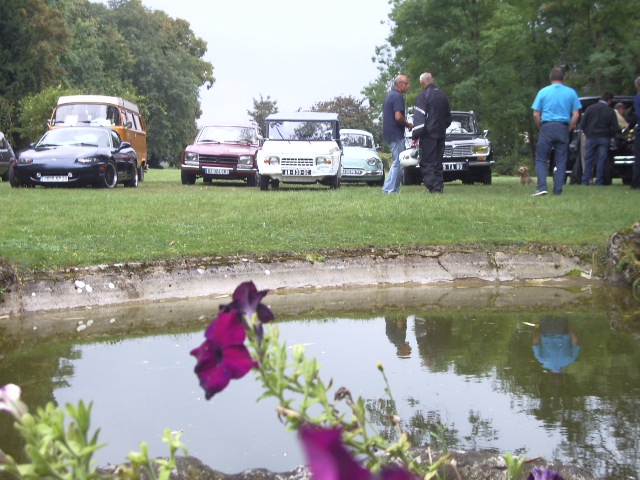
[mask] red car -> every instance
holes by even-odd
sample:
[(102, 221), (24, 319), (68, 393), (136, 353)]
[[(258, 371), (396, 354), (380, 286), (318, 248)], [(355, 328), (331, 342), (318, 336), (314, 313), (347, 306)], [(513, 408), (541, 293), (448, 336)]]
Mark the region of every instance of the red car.
[(197, 178), (202, 178), (204, 182), (210, 183), (213, 179), (222, 180), (244, 180), (248, 186), (257, 186), (257, 166), (256, 157), (263, 141), (258, 127), (254, 125), (236, 124), (210, 124), (202, 127), (195, 139), (194, 143), (186, 147), (182, 155), (181, 170), (181, 176), (182, 184), (193, 185)]

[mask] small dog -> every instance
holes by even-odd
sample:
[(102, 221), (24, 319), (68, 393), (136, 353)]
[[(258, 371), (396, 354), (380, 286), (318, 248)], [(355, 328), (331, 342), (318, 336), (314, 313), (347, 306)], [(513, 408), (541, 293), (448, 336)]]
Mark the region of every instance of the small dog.
[(518, 172), (520, 175), (520, 181), (521, 185), (529, 185), (533, 183), (533, 181), (530, 175), (528, 167), (523, 166), (519, 167)]

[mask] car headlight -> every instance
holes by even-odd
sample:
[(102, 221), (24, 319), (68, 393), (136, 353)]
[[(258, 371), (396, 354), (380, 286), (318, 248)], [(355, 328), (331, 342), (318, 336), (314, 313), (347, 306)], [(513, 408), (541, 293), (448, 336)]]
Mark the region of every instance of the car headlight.
[(315, 158), (316, 165), (329, 165), (333, 162), (331, 157), (321, 156)]
[(374, 157), (372, 157), (367, 160), (367, 164), (371, 166), (378, 166), (381, 162), (378, 158)]
[(33, 158), (29, 157), (20, 157), (15, 161), (19, 164), (29, 164), (33, 163)]
[(253, 164), (253, 157), (249, 155), (238, 156), (238, 165), (252, 166)]
[(81, 164), (88, 164), (97, 163), (100, 161), (102, 161), (97, 157), (78, 157), (76, 161)]
[(270, 157), (265, 157), (263, 161), (265, 164), (272, 165), (278, 165), (280, 162), (280, 160), (278, 156), (268, 156)]
[(193, 165), (198, 166), (199, 164), (199, 154), (194, 152), (186, 152), (184, 155), (184, 164), (189, 165)]
[(489, 146), (485, 145), (480, 145), (482, 146), (474, 146), (473, 149), (473, 153), (476, 155), (488, 155), (490, 150)]

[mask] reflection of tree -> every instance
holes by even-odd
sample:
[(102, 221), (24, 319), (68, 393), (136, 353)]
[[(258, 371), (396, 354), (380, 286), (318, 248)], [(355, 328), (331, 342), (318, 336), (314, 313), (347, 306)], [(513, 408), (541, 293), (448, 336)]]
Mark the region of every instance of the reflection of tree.
[(446, 360), (439, 360), (441, 352), (447, 347), (452, 335), (452, 318), (436, 318), (435, 316), (421, 317), (416, 316), (414, 328), (420, 356), (423, 360), (424, 365), (435, 371), (441, 371), (446, 370)]

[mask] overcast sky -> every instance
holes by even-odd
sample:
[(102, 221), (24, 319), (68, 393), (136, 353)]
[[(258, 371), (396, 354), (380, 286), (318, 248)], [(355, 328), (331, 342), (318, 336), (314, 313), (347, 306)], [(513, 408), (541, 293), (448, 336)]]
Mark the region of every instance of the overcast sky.
[(195, 34), (207, 42), (207, 52), (204, 59), (213, 65), (216, 82), (210, 90), (202, 89), (200, 97), (203, 114), (197, 123), (248, 121), (247, 110), (253, 110), (253, 99), (269, 96), (276, 101), (280, 112), (296, 111), (299, 107), (307, 109), (317, 102), (330, 100), (338, 96), (351, 96), (362, 99), (361, 90), (378, 76), (377, 66), (370, 60), (375, 54), (375, 47), (384, 44), (389, 32), (387, 20), (390, 7), (387, 0), (274, 0), (266, 1), (244, 0), (217, 1), (195, 0), (142, 0), (143, 5), (151, 9), (165, 11), (170, 17), (186, 19)]

